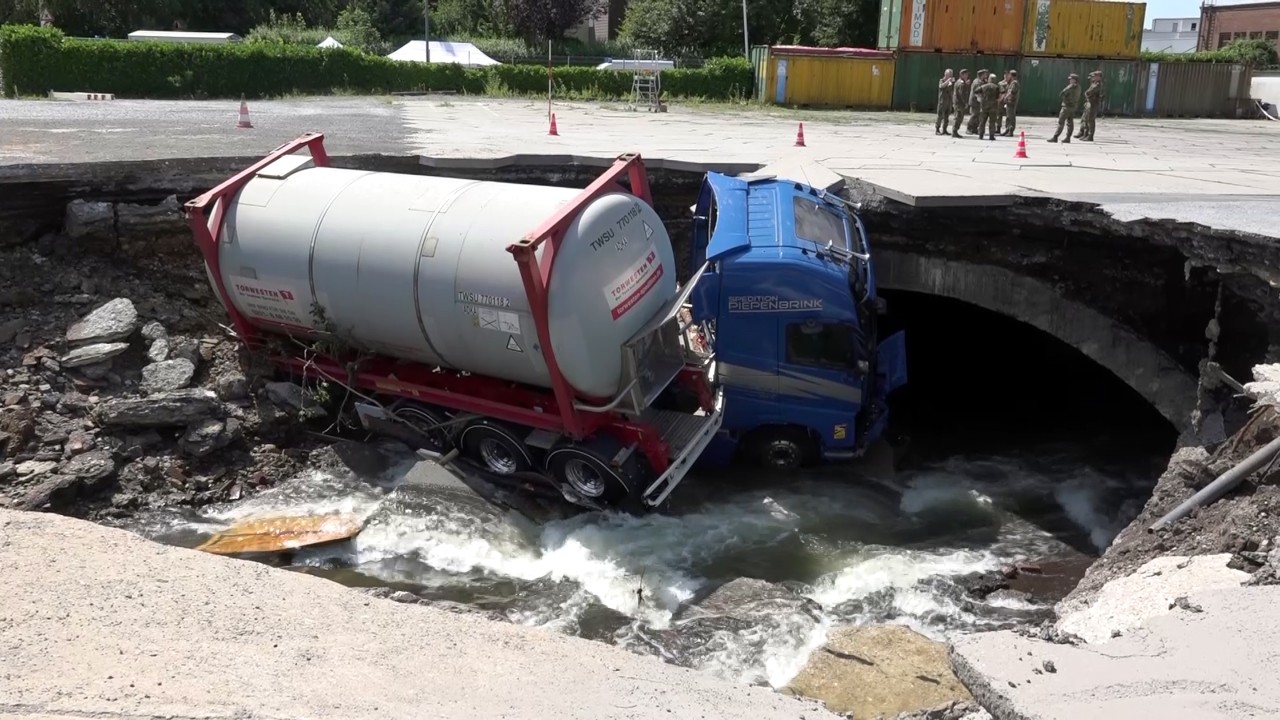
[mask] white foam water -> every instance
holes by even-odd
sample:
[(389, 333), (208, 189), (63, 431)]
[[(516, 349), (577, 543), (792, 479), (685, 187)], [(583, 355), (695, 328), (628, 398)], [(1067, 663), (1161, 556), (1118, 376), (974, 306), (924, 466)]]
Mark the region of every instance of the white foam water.
[[(381, 487), (315, 472), (237, 504), (216, 508), (186, 527), (201, 530), (259, 513), (292, 514), (352, 513), (366, 519), (364, 530), (349, 543), (300, 553), (294, 562), (320, 566), (343, 564), (376, 581), (414, 587), (424, 595), (460, 599), (505, 611), (510, 620), (581, 635), (594, 622), (592, 608), (607, 607), (615, 621), (611, 641), (742, 682), (781, 686), (794, 677), (834, 625), (886, 621), (905, 624), (935, 638), (1007, 621), (1002, 614), (1032, 611), (1036, 605), (1013, 597), (974, 602), (951, 579), (1062, 551), (1063, 543), (1046, 531), (1001, 509), (1008, 497), (1019, 494), (1056, 499), (1059, 512), (1103, 548), (1125, 522), (1106, 501), (1113, 479), (1074, 467), (1051, 473), (1005, 459), (978, 460), (956, 460), (910, 475), (898, 498), (848, 485), (798, 481), (785, 487), (739, 492), (674, 515), (627, 516), (591, 513), (537, 527), (496, 509), (402, 487), (388, 494), (394, 476)], [(822, 607), (816, 619), (801, 608), (751, 616), (751, 623), (713, 631), (693, 649), (676, 641), (687, 628), (680, 611), (702, 592), (737, 576), (783, 581)]]

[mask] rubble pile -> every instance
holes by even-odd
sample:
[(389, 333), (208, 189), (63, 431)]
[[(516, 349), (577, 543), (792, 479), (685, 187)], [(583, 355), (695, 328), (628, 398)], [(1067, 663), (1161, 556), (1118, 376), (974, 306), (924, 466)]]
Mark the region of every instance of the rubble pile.
[(92, 254), (76, 253), (67, 235), (50, 235), (31, 246), (7, 249), (0, 254), (0, 507), (52, 510), (96, 519), (121, 516), (139, 508), (167, 505), (197, 505), (239, 498), (299, 471), (312, 451), (326, 444), (303, 430), (288, 399), (302, 396), (301, 388), (260, 375), (237, 343), (218, 323), (225, 318), (195, 260), (183, 266), (148, 267), (144, 261), (125, 268)]

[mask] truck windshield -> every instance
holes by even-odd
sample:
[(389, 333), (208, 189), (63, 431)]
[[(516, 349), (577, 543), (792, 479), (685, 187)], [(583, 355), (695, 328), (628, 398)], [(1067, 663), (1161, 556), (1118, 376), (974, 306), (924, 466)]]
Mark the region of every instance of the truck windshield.
[(793, 199), (793, 209), (795, 221), (795, 233), (797, 237), (825, 246), (829, 243), (844, 250), (850, 249), (846, 232), (846, 225), (840, 215), (813, 200), (796, 195)]

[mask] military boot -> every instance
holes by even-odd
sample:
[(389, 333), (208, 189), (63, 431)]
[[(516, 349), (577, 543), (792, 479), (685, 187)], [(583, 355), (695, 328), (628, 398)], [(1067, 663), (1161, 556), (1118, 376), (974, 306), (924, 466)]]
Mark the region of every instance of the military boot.
[[(1052, 143), (1057, 143), (1060, 141), (1058, 140), (1059, 136), (1058, 133), (1054, 135), (1046, 141)], [(1069, 143), (1069, 138), (1068, 141)]]

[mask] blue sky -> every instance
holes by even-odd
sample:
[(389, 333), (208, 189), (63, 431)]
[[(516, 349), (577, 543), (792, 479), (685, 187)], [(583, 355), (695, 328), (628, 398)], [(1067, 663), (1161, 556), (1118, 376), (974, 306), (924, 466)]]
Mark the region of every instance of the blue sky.
[[(1146, 27), (1150, 27), (1152, 18), (1185, 18), (1198, 17), (1200, 13), (1201, 0), (1146, 0)], [(1233, 5), (1251, 1), (1252, 0), (1217, 0), (1216, 5)]]

